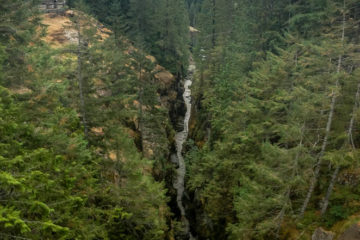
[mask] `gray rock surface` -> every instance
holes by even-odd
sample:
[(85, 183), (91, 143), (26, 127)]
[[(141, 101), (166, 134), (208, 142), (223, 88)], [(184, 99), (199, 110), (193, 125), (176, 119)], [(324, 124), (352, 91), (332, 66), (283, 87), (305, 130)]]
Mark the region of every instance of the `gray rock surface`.
[(314, 232), (312, 236), (312, 240), (334, 240), (335, 234), (333, 232), (327, 231), (322, 228), (317, 228)]

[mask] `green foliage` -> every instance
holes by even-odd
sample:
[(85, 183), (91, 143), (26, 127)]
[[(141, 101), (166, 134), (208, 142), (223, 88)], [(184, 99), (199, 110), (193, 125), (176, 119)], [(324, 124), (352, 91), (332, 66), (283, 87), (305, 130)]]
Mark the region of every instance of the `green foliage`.
[[(349, 147), (347, 131), (354, 106), (358, 106), (354, 97), (358, 80), (353, 80), (357, 73), (349, 68), (359, 64), (352, 54), (358, 43), (349, 42), (354, 34), (352, 17), (353, 1), (347, 2), (344, 9), (341, 1), (251, 1), (235, 1), (205, 0), (198, 15), (197, 27), (200, 31), (196, 51), (199, 73), (195, 88), (198, 97), (200, 113), (196, 116), (199, 121), (197, 131), (208, 132), (207, 136), (195, 140), (203, 143), (188, 154), (189, 170), (189, 187), (196, 192), (204, 213), (218, 229), (207, 236), (202, 231), (211, 225), (201, 225), (197, 229), (206, 239), (224, 239), (223, 231), (227, 231), (229, 239), (277, 239), (281, 230), (282, 222), (296, 217), (303, 201), (324, 138), (331, 97), (337, 95), (334, 118), (321, 172), (322, 178), (316, 193), (311, 202), (311, 208), (302, 223), (305, 229), (312, 224), (324, 224), (317, 211), (329, 184), (333, 169), (328, 169), (327, 165), (338, 166), (342, 169), (354, 168), (357, 151)], [(324, 216), (329, 226), (354, 213), (348, 213), (347, 198), (355, 193), (354, 189), (340, 197), (336, 192), (330, 201), (330, 208), (334, 207), (332, 214)], [(346, 11), (345, 45), (341, 42), (342, 11)], [(339, 55), (344, 56), (338, 72)], [(345, 188), (336, 184), (335, 192)], [(340, 205), (345, 215), (340, 216)], [(342, 201), (336, 200), (337, 195)], [(221, 34), (227, 31), (231, 34)], [(339, 85), (334, 85), (338, 79)]]
[(327, 225), (331, 226), (338, 221), (344, 220), (350, 216), (350, 211), (347, 207), (339, 205), (336, 205), (329, 208), (329, 212), (327, 218), (326, 217)]
[[(195, 138), (188, 143), (186, 184), (198, 216), (190, 223), (200, 239), (280, 239), (285, 220), (309, 237), (315, 226), (330, 227), (359, 211), (359, 203), (358, 172), (358, 132), (359, 104), (356, 95), (359, 78), (359, 26), (360, 6), (357, 0), (278, 0), (185, 0), (100, 0), (68, 1), (69, 6), (80, 10), (73, 17), (74, 25), (81, 37), (80, 46), (72, 45), (54, 50), (38, 39), (43, 36), (37, 8), (38, 1), (1, 0), (0, 12), (0, 239), (138, 239), (151, 240), (172, 238), (179, 225), (167, 226), (170, 217), (164, 183), (153, 180), (171, 178), (167, 175), (171, 133), (168, 112), (161, 99), (160, 85), (155, 76), (159, 68), (146, 53), (152, 55), (179, 79), (185, 75), (189, 57), (189, 24), (200, 30), (192, 34), (193, 54), (198, 69), (192, 90), (195, 94), (194, 108)], [(313, 176), (314, 165), (320, 158), (320, 178), (303, 219), (296, 218)], [(99, 42), (98, 31), (84, 12), (92, 14), (112, 29), (114, 34)], [(331, 180), (334, 184), (327, 213), (321, 217), (319, 210)], [(330, 180), (335, 169), (339, 169), (339, 175)], [(327, 126), (329, 115), (333, 124)]]
[[(91, 45), (83, 49), (83, 65), (85, 98), (90, 127), (102, 127), (104, 135), (91, 134), (85, 138), (78, 112), (79, 107), (77, 83), (73, 81), (77, 68), (72, 56), (73, 45), (63, 49), (53, 49), (29, 34), (38, 26), (35, 21), (26, 22), (30, 16), (33, 20), (38, 17), (24, 12), (30, 2), (16, 2), (5, 1), (1, 8), (9, 10), (23, 18), (13, 22), (16, 28), (27, 33), (25, 41), (9, 36), (2, 35), (0, 40), (1, 84), (11, 85), (11, 91), (0, 86), (0, 150), (1, 154), (0, 161), (0, 208), (1, 216), (0, 225), (1, 239), (23, 238), (40, 239), (118, 239), (117, 231), (121, 232), (122, 239), (163, 239), (167, 228), (165, 221), (167, 211), (164, 187), (162, 183), (155, 182), (151, 174), (152, 163), (142, 157), (128, 133), (127, 122), (137, 117), (137, 110), (132, 104), (138, 92), (135, 72), (127, 64), (132, 61), (123, 51), (129, 47), (120, 48), (113, 37), (104, 42), (98, 42), (94, 30), (87, 25), (81, 28), (83, 39)], [(24, 53), (20, 68), (9, 63), (15, 46)], [(22, 81), (10, 83), (14, 76), (21, 78), (26, 76), (26, 81)], [(109, 94), (102, 95), (99, 85), (94, 84), (100, 82)], [(116, 161), (110, 159), (109, 154), (114, 151), (118, 152)], [(14, 93), (16, 88), (27, 89), (26, 93)], [(149, 97), (149, 105), (154, 105), (150, 98), (156, 94), (156, 88)], [(4, 14), (4, 21), (10, 20)]]
[(100, 1), (86, 0), (90, 8), (91, 12), (95, 14), (101, 21), (107, 24), (114, 30), (116, 39), (120, 39), (125, 33), (134, 43), (137, 48), (147, 51), (156, 58), (159, 63), (173, 73), (178, 74), (184, 74), (187, 65), (188, 57), (188, 45), (189, 41), (188, 32), (188, 20), (184, 1), (170, 0), (104, 0)]
[(20, 212), (10, 208), (2, 207), (0, 209), (0, 220), (1, 228), (6, 230), (4, 231), (6, 231), (10, 229), (13, 231), (17, 231), (21, 233), (25, 233), (31, 231), (31, 230), (26, 223), (22, 220), (20, 216)]

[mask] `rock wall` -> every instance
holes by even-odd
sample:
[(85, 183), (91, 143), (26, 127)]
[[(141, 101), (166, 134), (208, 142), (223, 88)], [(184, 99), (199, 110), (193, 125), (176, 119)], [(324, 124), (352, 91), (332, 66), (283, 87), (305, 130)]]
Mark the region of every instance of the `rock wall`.
[(335, 235), (334, 233), (329, 231), (325, 231), (325, 230), (321, 228), (317, 228), (312, 236), (312, 240), (334, 240)]

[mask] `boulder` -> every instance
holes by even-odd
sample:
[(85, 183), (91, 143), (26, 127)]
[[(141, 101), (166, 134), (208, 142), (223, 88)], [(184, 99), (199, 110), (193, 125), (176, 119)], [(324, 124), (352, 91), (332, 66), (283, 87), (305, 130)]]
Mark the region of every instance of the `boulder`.
[(350, 228), (349, 228), (341, 235), (340, 236), (338, 240), (360, 240), (360, 223), (352, 225)]
[(313, 234), (312, 236), (312, 240), (333, 240), (335, 236), (335, 234), (333, 232), (327, 231), (322, 228), (317, 228)]

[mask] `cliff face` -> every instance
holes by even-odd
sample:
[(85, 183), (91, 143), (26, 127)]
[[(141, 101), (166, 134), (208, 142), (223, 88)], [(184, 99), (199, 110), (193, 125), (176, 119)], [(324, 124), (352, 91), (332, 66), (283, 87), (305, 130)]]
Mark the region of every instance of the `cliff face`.
[[(94, 41), (84, 44), (83, 51), (87, 53), (83, 54), (84, 70), (84, 83), (90, 86), (87, 104), (96, 101), (98, 105), (97, 112), (90, 108), (88, 121), (90, 141), (96, 148), (96, 153), (104, 162), (103, 176), (115, 186), (123, 188), (127, 186), (127, 179), (123, 176), (125, 167), (133, 167), (133, 160), (126, 155), (127, 149), (122, 142), (130, 142), (133, 148), (140, 152), (147, 164), (136, 168), (144, 175), (150, 175), (155, 179), (165, 183), (168, 189), (167, 196), (176, 196), (176, 192), (172, 185), (173, 178), (175, 174), (174, 165), (169, 161), (171, 153), (175, 152), (175, 128), (183, 128), (181, 122), (185, 113), (185, 108), (183, 100), (183, 87), (181, 81), (157, 62), (155, 58), (142, 52), (134, 47), (125, 37), (117, 43), (111, 31), (93, 19), (89, 17), (87, 21), (82, 20), (85, 26), (91, 25), (96, 31), (96, 37), (100, 47)], [(75, 87), (71, 90), (77, 100), (79, 93), (77, 82), (77, 75), (73, 73), (77, 71), (79, 54), (78, 41), (78, 29), (72, 18), (78, 12), (68, 11), (63, 15), (43, 14), (43, 22), (47, 27), (47, 36), (42, 39), (57, 54), (56, 58), (62, 61), (67, 62), (71, 69), (72, 75), (66, 80), (72, 81)], [(160, 205), (163, 210), (164, 216), (168, 214), (168, 206)], [(119, 47), (115, 55), (112, 51), (112, 47)], [(92, 58), (101, 59), (95, 63), (91, 63)], [(163, 217), (170, 221), (170, 215)], [(75, 110), (79, 108), (73, 102)], [(176, 207), (173, 202), (169, 205)], [(122, 60), (113, 60), (118, 57)]]
[[(177, 86), (177, 79), (171, 73), (161, 66), (156, 63), (156, 59), (149, 55), (145, 58), (155, 67), (151, 72), (151, 80), (157, 88), (157, 97), (155, 105), (153, 107), (141, 105), (138, 100), (134, 101), (131, 107), (139, 108), (142, 107), (144, 120), (142, 128), (140, 130), (138, 118), (133, 118), (128, 125), (133, 126), (129, 128), (130, 137), (132, 136), (141, 148), (145, 157), (151, 159), (155, 157), (168, 158), (170, 146), (169, 141), (173, 134), (170, 118), (170, 113), (177, 104), (178, 99)], [(47, 33), (43, 40), (52, 47), (58, 49), (78, 43), (78, 34), (75, 26), (70, 19), (79, 12), (69, 10), (60, 15), (49, 13), (43, 15), (43, 24), (46, 25)], [(96, 35), (100, 41), (104, 41), (113, 33), (96, 20), (88, 16), (87, 26), (90, 24), (97, 29)], [(97, 98), (108, 97), (112, 95), (111, 89), (104, 90), (106, 85), (98, 78), (95, 83)], [(125, 39), (123, 44), (128, 46), (128, 50), (124, 51), (127, 55), (139, 51), (134, 47)], [(94, 134), (99, 135), (103, 134), (100, 126), (91, 129)], [(130, 63), (125, 65), (131, 70), (133, 70), (133, 64)], [(75, 55), (69, 55), (65, 57), (73, 58)], [(114, 153), (108, 155), (114, 158)]]
[(56, 13), (62, 13), (65, 11), (66, 7), (66, 1), (64, 0), (43, 0), (39, 6), (39, 9), (44, 12), (51, 13), (49, 12)]
[[(145, 158), (151, 159), (151, 165), (142, 167), (143, 173), (152, 175), (159, 181), (165, 181), (168, 189), (168, 195), (177, 195), (172, 186), (172, 178), (174, 174), (173, 164), (169, 161), (171, 153), (175, 152), (175, 129), (181, 120), (185, 112), (185, 108), (182, 97), (183, 89), (180, 80), (162, 66), (157, 63), (156, 58), (150, 55), (138, 54), (139, 50), (134, 47), (128, 40), (124, 38), (121, 47), (127, 61), (120, 68), (119, 78), (129, 78), (128, 71), (136, 74), (131, 77), (135, 83), (135, 91), (137, 96), (133, 96), (131, 101), (124, 104), (129, 116), (125, 121), (119, 119), (113, 114), (108, 115), (106, 121), (114, 125), (123, 125), (125, 132)], [(123, 153), (124, 149), (117, 149), (113, 139), (119, 137), (108, 131), (107, 123), (101, 122), (90, 126), (89, 133), (101, 146), (97, 150), (99, 156), (109, 160), (114, 166), (105, 168), (104, 176), (116, 185), (121, 186), (125, 184), (120, 172), (116, 168), (118, 163), (127, 165), (132, 159), (126, 159)], [(42, 39), (56, 51), (74, 48), (78, 43), (78, 33), (71, 18), (78, 12), (68, 11), (64, 15), (44, 14), (43, 23), (47, 25), (47, 36)], [(97, 77), (93, 78), (94, 96), (98, 101), (108, 101), (105, 99), (116, 99), (116, 90), (112, 89), (107, 81)], [(111, 39), (112, 32), (94, 19), (89, 17), (89, 20), (83, 24), (90, 24), (97, 29), (96, 33), (98, 40), (105, 43)], [(145, 99), (143, 103), (137, 94), (141, 91), (142, 85), (152, 86), (156, 88), (152, 94), (151, 104), (147, 104)], [(76, 53), (64, 53), (61, 57), (65, 61), (71, 61), (73, 66), (77, 66)], [(142, 61), (152, 69), (139, 72), (137, 68), (139, 63), (135, 61)], [(112, 100), (108, 108), (113, 108), (118, 106), (117, 100)], [(109, 111), (125, 111), (121, 110), (109, 109)], [(142, 55), (138, 59), (136, 55)]]
[(151, 56), (146, 56), (156, 65), (152, 71), (152, 74), (154, 79), (154, 83), (157, 87), (157, 97), (155, 107), (143, 107), (144, 112), (143, 127), (140, 129), (142, 138), (142, 148), (144, 156), (150, 159), (156, 158), (169, 159), (171, 144), (169, 140), (173, 138), (173, 128), (170, 117), (171, 111), (177, 103), (177, 78), (163, 67), (157, 64), (155, 58)]

